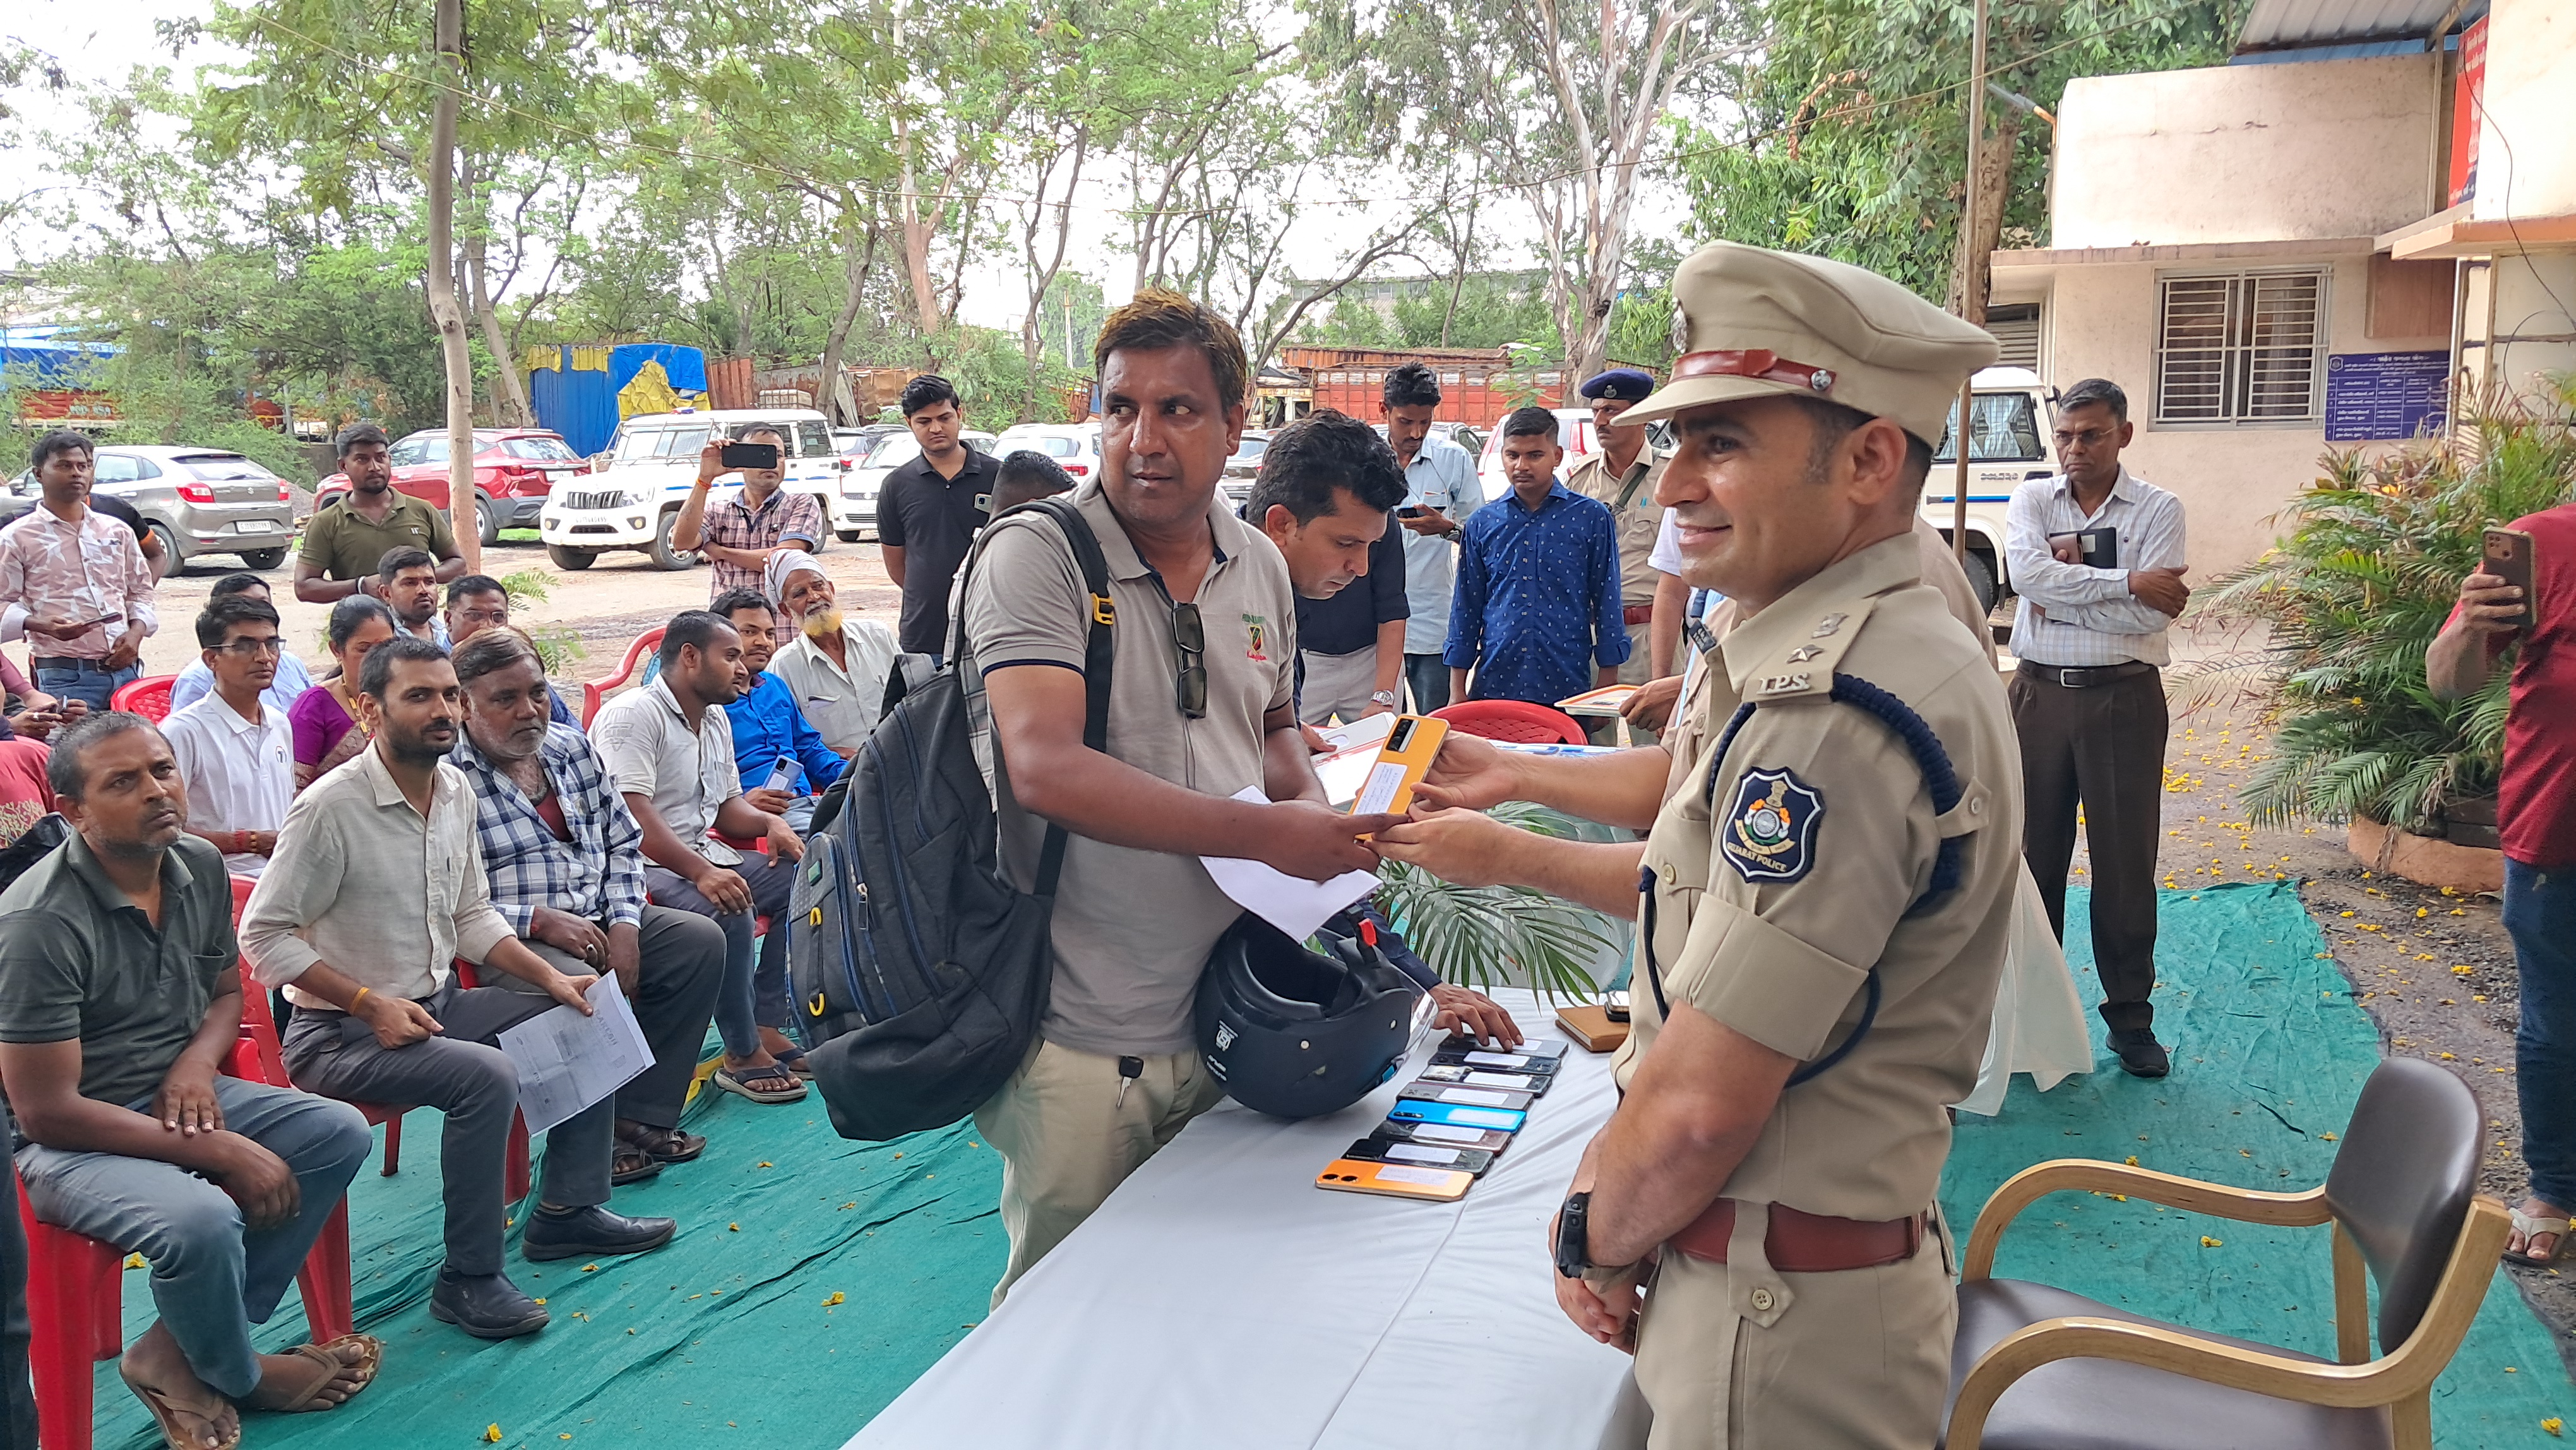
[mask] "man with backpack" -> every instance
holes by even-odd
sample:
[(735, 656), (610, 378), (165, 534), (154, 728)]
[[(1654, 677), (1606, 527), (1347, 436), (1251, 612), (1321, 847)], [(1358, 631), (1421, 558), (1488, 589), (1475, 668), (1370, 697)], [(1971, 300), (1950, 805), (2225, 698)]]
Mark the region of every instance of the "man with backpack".
[[(1110, 317), (1094, 349), (1104, 402), (1101, 475), (1072, 498), (1107, 565), (1106, 597), (1091, 599), (1063, 526), (1036, 509), (993, 522), (964, 594), (965, 633), (983, 674), (996, 745), (996, 798), (1008, 879), (1029, 891), (1049, 823), (1068, 832), (1049, 926), (1053, 982), (1037, 1045), (974, 1118), (1006, 1160), (1001, 1209), (1012, 1251), (994, 1302), (1148, 1157), (1224, 1094), (1198, 1054), (1194, 994), (1213, 946), (1239, 913), (1196, 858), (1249, 855), (1289, 874), (1320, 881), (1377, 862), (1362, 838), (1398, 818), (1344, 815), (1327, 806), (1292, 708), (1295, 591), (1278, 549), (1227, 510), (1218, 487), (1244, 426), (1248, 361), (1233, 327), (1188, 298), (1150, 288)], [(1086, 659), (1093, 620), (1109, 625), (1114, 639), (1104, 748), (1086, 745)]]

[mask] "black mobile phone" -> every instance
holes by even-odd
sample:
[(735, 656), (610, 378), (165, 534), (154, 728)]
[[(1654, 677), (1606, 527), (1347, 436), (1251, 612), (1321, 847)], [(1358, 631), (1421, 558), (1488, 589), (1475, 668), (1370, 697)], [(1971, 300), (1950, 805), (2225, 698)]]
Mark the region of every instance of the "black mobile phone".
[(728, 469), (770, 470), (780, 467), (780, 450), (778, 445), (769, 443), (725, 442), (721, 448), (721, 463)]
[(1495, 1162), (1496, 1155), (1492, 1150), (1416, 1143), (1369, 1137), (1354, 1142), (1342, 1156), (1353, 1161), (1403, 1164), (1450, 1169), (1480, 1176)]
[(1402, 518), (1416, 518), (1424, 516), (1427, 511), (1420, 505), (1405, 505), (1399, 507), (1397, 511), (1398, 516)]
[(1391, 1118), (1373, 1128), (1369, 1137), (1382, 1141), (1472, 1149), (1498, 1153), (1510, 1144), (1512, 1134), (1507, 1130), (1403, 1120)]
[(2503, 579), (2521, 590), (2521, 616), (2512, 622), (2518, 626), (2528, 626), (2534, 617), (2535, 592), (2534, 541), (2528, 532), (2502, 528), (2491, 528), (2484, 531), (2481, 571)]
[[(1516, 1113), (1527, 1112), (1538, 1095), (1533, 1091), (1469, 1086), (1417, 1079), (1401, 1088), (1397, 1094), (1399, 1111), (1419, 1105), (1499, 1110)], [(1450, 1119), (1433, 1119), (1437, 1121), (1474, 1121)]]
[(1534, 1096), (1543, 1095), (1553, 1081), (1553, 1075), (1548, 1073), (1497, 1071), (1461, 1065), (1426, 1065), (1416, 1084), (1442, 1084), (1530, 1093)]

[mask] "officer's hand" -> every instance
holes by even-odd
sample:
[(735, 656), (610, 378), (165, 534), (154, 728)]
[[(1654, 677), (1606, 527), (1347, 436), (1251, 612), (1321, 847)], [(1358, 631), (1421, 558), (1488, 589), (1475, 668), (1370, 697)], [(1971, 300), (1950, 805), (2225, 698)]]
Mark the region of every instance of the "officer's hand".
[(2524, 610), (2522, 590), (2498, 576), (2480, 572), (2464, 578), (2458, 593), (2460, 626), (2470, 633), (2483, 636), (2511, 633), (2521, 628)]
[(1314, 801), (1292, 800), (1270, 804), (1266, 815), (1261, 850), (1253, 857), (1284, 873), (1312, 881), (1327, 881), (1352, 870), (1374, 870), (1379, 856), (1360, 838), (1401, 823), (1404, 817), (1389, 814), (1347, 815)]
[(1507, 1011), (1484, 995), (1470, 989), (1441, 982), (1432, 988), (1431, 996), (1438, 1013), (1434, 1026), (1442, 1030), (1472, 1033), (1480, 1043), (1507, 1048), (1519, 1046), (1524, 1038)]
[(2185, 568), (2172, 567), (2133, 571), (2128, 575), (2128, 587), (2131, 594), (2152, 608), (2171, 617), (2178, 617), (2187, 604), (2191, 590), (2181, 581)]
[(1681, 694), (1682, 676), (1674, 675), (1651, 680), (1638, 688), (1621, 706), (1620, 713), (1633, 727), (1658, 731), (1665, 727)]
[(1473, 810), (1454, 809), (1423, 812), (1418, 807), (1408, 819), (1375, 835), (1379, 855), (1413, 865), (1456, 885), (1470, 887), (1505, 884), (1513, 880), (1505, 864), (1527, 834)]
[[(1635, 1332), (1645, 1278), (1651, 1267), (1651, 1259), (1617, 1269), (1596, 1269), (1572, 1280), (1549, 1268), (1559, 1306), (1575, 1326), (1593, 1338), (1631, 1354), (1635, 1353)], [(1552, 1255), (1557, 1232), (1556, 1217), (1551, 1216), (1547, 1240)]]
[(1415, 794), (1417, 799), (1436, 807), (1482, 810), (1519, 797), (1519, 779), (1516, 759), (1483, 738), (1453, 729), (1449, 731)]

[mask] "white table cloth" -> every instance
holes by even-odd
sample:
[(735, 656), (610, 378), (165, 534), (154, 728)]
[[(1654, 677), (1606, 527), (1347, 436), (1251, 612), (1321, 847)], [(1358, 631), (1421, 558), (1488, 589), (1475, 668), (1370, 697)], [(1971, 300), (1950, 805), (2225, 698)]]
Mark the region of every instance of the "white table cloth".
[[(1432, 1035), (1391, 1082), (1342, 1114), (1291, 1123), (1226, 1103), (1197, 1120), (1120, 1187), (1096, 1214), (1018, 1283), (1007, 1302), (848, 1443), (849, 1450), (1106, 1446), (1130, 1450), (1406, 1447), (1474, 1442), (1479, 1450), (1578, 1450), (1637, 1438), (1627, 1356), (1584, 1337), (1555, 1307), (1545, 1231), (1584, 1146), (1615, 1105), (1608, 1060), (1569, 1046), (1563, 1070), (1505, 1155), (1456, 1205), (1330, 1192), (1312, 1186), (1323, 1166), (1377, 1124), (1438, 1041)], [(1562, 1037), (1529, 991), (1494, 992), (1531, 1037)]]

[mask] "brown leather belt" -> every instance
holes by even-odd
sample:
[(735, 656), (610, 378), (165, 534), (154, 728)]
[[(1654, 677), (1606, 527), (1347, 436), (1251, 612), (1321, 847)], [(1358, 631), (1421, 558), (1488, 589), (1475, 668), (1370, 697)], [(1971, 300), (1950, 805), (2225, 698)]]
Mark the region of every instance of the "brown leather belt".
[(2018, 672), (2021, 677), (2066, 688), (2094, 688), (2144, 674), (2154, 674), (2158, 667), (2149, 663), (2134, 661), (2100, 667), (2069, 667), (2041, 664), (2027, 659), (2018, 661)]
[(1623, 606), (1623, 623), (1628, 626), (1650, 623), (1653, 616), (1653, 606), (1649, 604)]
[[(1919, 1250), (1926, 1228), (1926, 1213), (1889, 1221), (1862, 1221), (1806, 1213), (1784, 1205), (1771, 1204), (1764, 1252), (1773, 1270), (1785, 1273), (1835, 1272), (1876, 1267), (1908, 1260)], [(1705, 1262), (1725, 1264), (1738, 1209), (1735, 1200), (1719, 1198), (1693, 1222), (1667, 1241), (1668, 1247)]]

